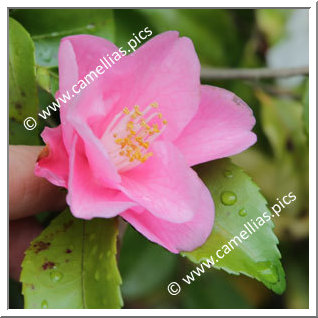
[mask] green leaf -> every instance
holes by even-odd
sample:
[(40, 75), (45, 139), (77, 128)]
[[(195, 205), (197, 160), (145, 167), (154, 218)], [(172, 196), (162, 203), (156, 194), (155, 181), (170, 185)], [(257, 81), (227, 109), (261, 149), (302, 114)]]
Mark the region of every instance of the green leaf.
[(261, 104), (261, 120), (264, 132), (268, 139), (272, 147), (274, 154), (277, 159), (282, 159), (292, 153), (293, 153), (297, 156), (302, 157), (307, 148), (306, 137), (303, 131), (302, 106), (299, 102), (287, 99), (283, 99), (275, 98), (267, 94), (260, 90), (257, 90), (256, 94)]
[(54, 97), (56, 92), (57, 92), (59, 85), (59, 78), (57, 70), (50, 68), (49, 68), (38, 66), (36, 70), (36, 80), (39, 86), (43, 89), (49, 93)]
[(164, 295), (166, 292), (166, 287), (173, 277), (175, 273), (178, 257), (178, 256), (169, 252), (160, 246), (149, 241), (132, 228), (129, 226), (125, 234), (120, 256), (119, 266), (123, 281), (122, 292), (124, 299), (134, 300), (148, 295), (152, 292), (157, 292), (161, 290)]
[(121, 280), (116, 261), (116, 253), (117, 221), (113, 219), (95, 219), (88, 221), (74, 218), (67, 209), (51, 222), (49, 226), (32, 242), (26, 253), (22, 266), (22, 270), (20, 279), (23, 284), (23, 292), (26, 308), (119, 308), (123, 305), (119, 287)]
[(59, 45), (61, 38), (76, 34), (90, 34), (103, 37), (113, 41), (114, 26), (112, 10), (108, 9), (17, 9), (11, 15), (22, 24), (30, 33), (35, 43), (36, 49), (36, 63), (42, 66), (57, 66), (58, 62), (57, 58)]
[[(260, 193), (258, 188), (244, 172), (238, 167), (231, 163), (229, 159), (222, 159), (198, 166), (196, 170), (203, 181), (211, 192), (215, 206), (215, 220), (211, 235), (204, 245), (191, 252), (184, 253), (190, 260), (196, 263), (203, 261), (211, 256), (217, 261), (214, 267), (223, 269), (228, 272), (233, 274), (237, 274), (241, 273), (261, 281), (267, 287), (280, 295), (285, 289), (285, 278), (284, 271), (280, 262), (280, 253), (276, 245), (279, 242), (272, 231), (273, 223), (270, 219), (267, 223), (262, 213), (266, 212), (273, 217), (272, 213), (268, 210), (266, 201)], [(234, 248), (229, 252), (225, 245), (229, 246), (229, 241), (235, 236), (239, 236), (244, 229), (250, 237), (245, 240), (241, 239), (242, 243), (237, 240), (238, 245), (231, 243)], [(259, 228), (256, 232), (250, 235), (244, 225), (248, 222), (253, 225), (251, 219), (258, 224)], [(220, 248), (225, 258), (217, 259), (216, 253)], [(261, 220), (258, 218), (261, 217), (266, 223), (260, 226)], [(231, 192), (232, 196), (224, 197)], [(222, 203), (221, 197), (226, 204)]]
[(9, 121), (9, 144), (39, 144), (38, 132), (37, 128), (31, 131), (25, 129), (23, 125), (24, 119), (31, 116), (36, 120), (37, 118), (38, 102), (35, 76), (34, 45), (28, 33), (18, 22), (11, 18), (9, 18)]

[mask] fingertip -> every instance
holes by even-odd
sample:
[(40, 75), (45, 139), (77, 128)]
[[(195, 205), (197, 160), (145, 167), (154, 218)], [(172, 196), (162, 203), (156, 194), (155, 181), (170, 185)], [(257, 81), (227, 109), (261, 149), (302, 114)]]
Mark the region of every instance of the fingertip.
[(47, 181), (46, 179), (35, 176), (34, 171), (34, 167), (37, 159), (44, 147), (39, 146), (9, 146), (9, 209), (10, 219), (18, 219), (39, 213), (45, 211), (61, 211), (66, 205), (65, 199), (66, 195), (65, 191), (61, 191), (61, 188), (55, 186)]

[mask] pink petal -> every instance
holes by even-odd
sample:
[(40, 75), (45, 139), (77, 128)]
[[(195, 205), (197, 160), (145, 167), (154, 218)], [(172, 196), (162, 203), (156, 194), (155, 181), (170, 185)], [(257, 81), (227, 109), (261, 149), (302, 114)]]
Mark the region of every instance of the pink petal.
[(153, 146), (151, 150), (155, 154), (144, 163), (126, 172), (122, 173), (122, 184), (119, 188), (129, 197), (145, 208), (152, 214), (158, 218), (175, 223), (182, 223), (192, 220), (196, 213), (203, 208), (210, 211), (211, 219), (213, 216), (213, 202), (209, 191), (197, 175), (187, 164), (183, 156), (170, 142), (158, 141)]
[(96, 68), (100, 63), (99, 59), (118, 50), (116, 46), (111, 42), (103, 38), (95, 36), (82, 34), (84, 35), (77, 35), (65, 37), (61, 41), (59, 51), (59, 79), (60, 77), (59, 87), (60, 91), (72, 90), (70, 88), (86, 75)]
[(192, 43), (188, 38), (179, 38), (177, 32), (173, 31), (169, 31), (161, 34), (155, 37), (142, 46), (133, 53), (121, 59), (113, 67), (113, 74), (106, 74), (112, 77), (111, 80), (112, 85), (104, 85), (107, 96), (118, 96), (118, 100), (113, 110), (110, 114), (109, 121), (126, 106), (131, 109), (135, 105), (139, 105), (142, 111), (149, 105), (156, 101), (159, 105), (158, 112), (161, 112), (168, 123), (164, 138), (168, 140), (174, 140), (195, 114), (198, 108), (200, 95), (200, 84), (199, 80), (200, 72), (200, 64)]
[(121, 216), (133, 226), (137, 230), (150, 240), (161, 245), (173, 253), (178, 253), (182, 251), (191, 251), (204, 244), (211, 232), (214, 219), (214, 210), (213, 201), (212, 205), (209, 199), (204, 201), (203, 199), (192, 220), (184, 223), (172, 223), (159, 218), (155, 216), (151, 213), (145, 210), (142, 213), (136, 212), (131, 209), (121, 214)]
[(113, 217), (137, 204), (131, 201), (124, 195), (120, 191), (106, 188), (101, 185), (93, 178), (89, 168), (87, 160), (84, 154), (84, 147), (80, 140), (75, 136), (70, 155), (70, 174), (68, 184), (69, 191), (66, 199), (71, 211), (75, 217), (86, 219), (90, 219), (94, 217), (101, 217), (108, 218)]
[[(142, 109), (155, 101), (160, 103), (159, 111), (163, 113), (168, 122), (164, 136), (169, 139), (175, 139), (197, 111), (199, 99), (199, 63), (191, 41), (185, 38), (178, 38), (178, 32), (166, 32), (151, 40), (132, 55), (122, 58), (76, 97), (72, 99), (66, 107), (61, 107), (61, 120), (63, 128), (63, 138), (67, 149), (69, 149), (75, 132), (79, 133), (85, 143), (87, 156), (95, 176), (102, 175), (105, 180), (101, 180), (110, 186), (118, 182), (119, 178), (110, 162), (106, 152), (94, 136), (101, 138), (102, 134), (115, 115), (125, 107), (139, 104)], [(118, 49), (109, 42), (93, 36), (74, 36), (63, 39), (61, 44), (59, 57), (62, 78), (60, 85), (65, 88), (76, 83), (76, 79), (81, 79), (100, 64), (99, 59)], [(93, 162), (100, 157), (98, 166)]]
[(205, 85), (201, 87), (201, 101), (198, 112), (174, 144), (179, 148), (186, 158), (190, 166), (220, 158), (230, 156), (241, 152), (255, 143), (257, 138), (255, 134), (251, 131), (255, 123), (252, 111), (245, 102), (231, 92), (221, 88)]
[[(117, 47), (112, 43), (103, 38), (89, 35), (76, 35), (63, 38), (61, 41), (59, 51), (59, 91), (55, 97), (59, 97), (68, 91), (72, 96), (72, 86), (78, 83), (79, 80), (84, 80), (84, 77), (92, 71), (96, 70), (96, 67), (101, 64), (99, 60), (108, 54), (110, 54), (117, 50)], [(78, 96), (74, 94), (75, 98), (73, 98), (65, 105), (61, 101), (61, 112), (60, 110), (61, 121), (63, 128), (63, 136), (67, 149), (70, 148), (74, 132), (73, 128), (67, 124), (66, 116), (72, 105), (76, 105), (79, 99), (78, 97), (82, 95), (82, 91)], [(93, 103), (95, 101), (91, 101), (87, 116), (93, 117), (100, 114), (99, 104)], [(88, 86), (84, 89), (92, 91), (92, 87)], [(95, 80), (98, 82), (99, 78)], [(100, 89), (99, 93), (103, 91)], [(103, 76), (106, 74), (98, 75)], [(96, 94), (96, 89), (94, 93)]]
[(35, 169), (35, 175), (45, 178), (52, 183), (58, 186), (67, 187), (68, 171), (68, 158), (66, 150), (63, 141), (62, 137), (61, 126), (57, 126), (59, 127), (53, 128), (45, 127), (45, 128), (41, 135), (44, 141), (48, 147), (48, 155), (46, 156), (40, 157), (36, 164)]
[(94, 177), (98, 182), (107, 187), (116, 188), (116, 184), (118, 184), (121, 180), (121, 178), (117, 171), (116, 167), (111, 160), (106, 149), (98, 138), (94, 135), (92, 131), (86, 122), (84, 122), (74, 114), (74, 115), (69, 117), (69, 124), (72, 124), (75, 129), (81, 138), (84, 144), (85, 148), (85, 152), (89, 165), (90, 169)]
[[(105, 117), (113, 106), (113, 102), (110, 97), (103, 96), (104, 86), (103, 77), (107, 77), (107, 72), (111, 73), (111, 68), (103, 74), (99, 75), (95, 72), (99, 77), (92, 82), (77, 95), (71, 101), (65, 108), (61, 108), (61, 119), (65, 133), (65, 141), (69, 146), (72, 141), (72, 137), (75, 131), (79, 134), (84, 142), (85, 146), (86, 155), (95, 178), (106, 186), (112, 186), (120, 181), (120, 177), (117, 172), (116, 168), (110, 160), (106, 150), (99, 140), (97, 136), (102, 134), (100, 126), (105, 121)], [(117, 50), (117, 47), (110, 42), (99, 37), (83, 35), (64, 38), (61, 43), (59, 55), (60, 68), (62, 69), (62, 77), (61, 81), (62, 87), (69, 87), (74, 85), (92, 71), (96, 70), (96, 67), (101, 64), (100, 59)], [(67, 76), (77, 73), (70, 81)], [(73, 65), (75, 60), (77, 65)]]

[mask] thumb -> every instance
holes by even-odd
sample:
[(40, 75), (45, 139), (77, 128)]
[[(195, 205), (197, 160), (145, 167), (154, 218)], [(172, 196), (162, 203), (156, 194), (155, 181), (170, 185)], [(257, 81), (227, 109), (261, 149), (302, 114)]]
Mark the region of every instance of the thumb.
[(38, 156), (43, 147), (39, 146), (9, 146), (9, 213), (10, 219), (17, 219), (22, 218), (45, 211), (58, 211), (63, 209), (66, 205), (65, 198), (66, 194), (62, 189), (51, 184), (46, 179), (35, 176), (34, 171), (35, 164)]

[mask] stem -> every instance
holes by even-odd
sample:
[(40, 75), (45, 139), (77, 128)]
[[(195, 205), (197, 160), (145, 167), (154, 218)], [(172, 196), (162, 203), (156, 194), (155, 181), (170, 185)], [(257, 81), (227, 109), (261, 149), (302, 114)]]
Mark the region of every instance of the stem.
[(305, 66), (304, 67), (282, 68), (273, 69), (271, 68), (259, 68), (251, 69), (253, 68), (247, 69), (249, 68), (243, 69), (234, 69), (212, 68), (201, 68), (201, 79), (207, 80), (216, 79), (220, 80), (227, 79), (246, 79), (253, 80), (267, 78), (279, 78), (296, 76), (303, 75), (309, 75), (309, 67)]

